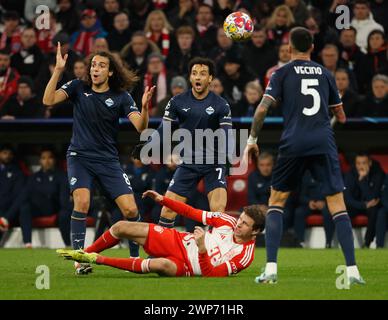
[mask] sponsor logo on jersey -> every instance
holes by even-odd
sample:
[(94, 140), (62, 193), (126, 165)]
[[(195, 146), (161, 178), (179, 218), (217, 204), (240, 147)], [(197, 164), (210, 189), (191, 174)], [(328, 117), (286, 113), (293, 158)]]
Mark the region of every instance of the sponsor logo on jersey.
[(210, 115), (214, 113), (215, 110), (214, 109), (212, 106), (208, 106), (210, 107), (206, 108), (206, 113)]
[(257, 184), (257, 186), (258, 188), (262, 188), (263, 187), (263, 183), (261, 183)]
[(85, 92), (84, 91), (84, 95), (87, 97), (91, 95), (93, 94), (91, 93), (89, 94)]
[(109, 107), (112, 107), (114, 103), (114, 101), (110, 98), (109, 98), (105, 100), (105, 104)]
[(164, 228), (158, 225), (155, 225), (154, 227), (154, 231), (155, 231), (161, 234), (162, 232), (163, 234)]
[(183, 111), (187, 113), (191, 108), (182, 108)]
[(7, 172), (7, 178), (11, 178), (13, 174), (11, 173), (13, 172)]
[(75, 152), (70, 152), (70, 156), (76, 156), (78, 154)]
[(173, 180), (175, 179), (172, 179), (169, 184), (169, 187), (173, 186), (175, 181)]
[(77, 182), (77, 178), (73, 177), (72, 177), (70, 181), (70, 184), (73, 185)]
[(52, 182), (53, 180), (53, 176), (49, 176), (49, 181)]

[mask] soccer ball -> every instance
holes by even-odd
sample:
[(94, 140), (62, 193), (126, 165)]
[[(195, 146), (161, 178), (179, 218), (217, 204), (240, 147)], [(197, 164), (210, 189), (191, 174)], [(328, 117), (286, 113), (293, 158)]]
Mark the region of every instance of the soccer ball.
[(243, 41), (248, 40), (251, 36), (254, 29), (252, 20), (246, 13), (240, 12), (234, 12), (229, 14), (225, 20), (223, 26), (224, 31), (227, 37), (235, 41)]

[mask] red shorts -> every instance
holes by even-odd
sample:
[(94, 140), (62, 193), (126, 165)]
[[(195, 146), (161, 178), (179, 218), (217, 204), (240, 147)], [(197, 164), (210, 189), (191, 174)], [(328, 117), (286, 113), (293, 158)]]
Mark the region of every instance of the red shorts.
[(187, 257), (186, 249), (184, 247), (182, 241), (182, 237), (186, 233), (181, 233), (173, 229), (166, 228), (155, 224), (149, 223), (149, 230), (147, 238), (143, 247), (146, 253), (156, 258), (166, 258), (170, 260), (175, 263), (177, 267), (177, 271), (176, 276), (189, 276), (193, 275), (192, 269)]

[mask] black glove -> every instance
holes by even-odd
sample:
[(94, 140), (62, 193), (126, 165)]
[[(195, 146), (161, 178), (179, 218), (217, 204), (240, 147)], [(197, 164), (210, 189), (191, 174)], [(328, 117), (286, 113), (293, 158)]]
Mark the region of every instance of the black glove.
[(135, 146), (132, 151), (131, 154), (131, 155), (134, 159), (141, 160), (140, 155), (141, 151), (143, 147), (146, 143), (142, 143), (135, 145)]

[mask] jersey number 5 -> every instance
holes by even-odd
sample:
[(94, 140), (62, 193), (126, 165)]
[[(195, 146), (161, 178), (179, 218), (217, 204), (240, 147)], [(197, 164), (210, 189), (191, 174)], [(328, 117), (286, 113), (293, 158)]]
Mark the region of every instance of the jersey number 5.
[(304, 115), (308, 116), (312, 116), (316, 114), (319, 111), (321, 103), (321, 99), (319, 93), (315, 88), (310, 88), (313, 86), (319, 86), (319, 82), (318, 79), (302, 79), (301, 84), (301, 93), (305, 95), (311, 95), (313, 98), (313, 106), (311, 107), (304, 107), (303, 112)]

